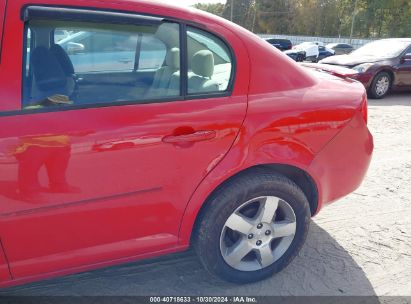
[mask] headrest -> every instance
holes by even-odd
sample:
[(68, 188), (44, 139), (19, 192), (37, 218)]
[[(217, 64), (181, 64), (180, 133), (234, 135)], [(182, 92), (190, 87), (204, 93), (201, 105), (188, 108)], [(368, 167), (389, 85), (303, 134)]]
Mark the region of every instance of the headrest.
[(179, 25), (175, 23), (162, 23), (158, 28), (154, 36), (156, 38), (162, 41), (168, 48), (172, 48), (180, 46), (179, 45)]
[(191, 64), (192, 71), (196, 74), (203, 77), (207, 77), (209, 78), (213, 75), (214, 71), (214, 57), (211, 51), (207, 50), (203, 50), (196, 52), (193, 56)]
[(54, 54), (48, 49), (44, 47), (36, 47), (31, 56), (31, 62), (36, 81), (36, 84), (40, 91), (45, 91), (56, 90), (66, 85), (66, 76), (63, 69)]
[(166, 65), (173, 69), (178, 70), (180, 69), (180, 50), (177, 48), (173, 48), (167, 52), (166, 59)]
[(58, 60), (66, 75), (67, 76), (72, 76), (74, 73), (74, 67), (69, 57), (62, 47), (61, 46), (57, 44), (53, 44), (50, 48), (50, 50)]

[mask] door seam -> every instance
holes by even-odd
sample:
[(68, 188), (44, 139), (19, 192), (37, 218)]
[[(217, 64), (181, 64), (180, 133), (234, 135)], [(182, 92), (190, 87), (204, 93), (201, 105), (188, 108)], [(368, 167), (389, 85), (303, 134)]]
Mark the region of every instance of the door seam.
[(0, 239), (0, 250), (2, 250), (5, 260), (7, 264), (9, 275), (11, 280), (15, 279), (14, 278), (11, 271), (9, 260), (4, 247), (2, 241), (1, 237)]

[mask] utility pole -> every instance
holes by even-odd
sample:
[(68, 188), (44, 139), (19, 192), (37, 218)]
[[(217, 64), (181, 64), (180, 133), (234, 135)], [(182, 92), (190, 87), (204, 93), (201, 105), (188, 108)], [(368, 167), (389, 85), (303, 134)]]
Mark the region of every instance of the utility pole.
[(353, 14), (352, 19), (351, 29), (350, 34), (350, 45), (352, 42), (352, 38), (354, 29), (355, 19), (357, 12), (357, 10), (358, 0), (355, 0), (355, 5)]
[(257, 8), (257, 0), (255, 0), (254, 3), (254, 11), (253, 18), (252, 27), (252, 31), (254, 34), (254, 29), (256, 20)]
[(233, 11), (234, 5), (234, 0), (231, 0), (231, 10), (230, 17), (230, 21), (233, 22), (233, 15), (234, 9)]

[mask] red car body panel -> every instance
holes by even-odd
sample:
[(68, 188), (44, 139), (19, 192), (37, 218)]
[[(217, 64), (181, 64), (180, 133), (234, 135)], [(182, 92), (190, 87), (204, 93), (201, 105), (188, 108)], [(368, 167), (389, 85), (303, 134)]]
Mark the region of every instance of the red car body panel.
[(3, 32), (3, 24), (5, 15), (6, 5), (6, 0), (0, 0), (0, 51), (1, 49), (2, 40)]
[(3, 247), (0, 241), (0, 282), (5, 282), (10, 281), (11, 278), (10, 275), (8, 264), (6, 257), (4, 253)]
[[(0, 288), (45, 278), (77, 272), (182, 250), (188, 248), (193, 227), (199, 211), (213, 190), (235, 174), (254, 166), (268, 164), (289, 165), (305, 171), (315, 182), (318, 192), (317, 208), (311, 212), (316, 214), (322, 206), (354, 190), (363, 179), (371, 158), (372, 140), (361, 110), (366, 101), (363, 88), (358, 82), (306, 70), (262, 40), (243, 29), (228, 22), (197, 11), (143, 1), (124, 1), (120, 4), (114, 1), (48, 0), (20, 0), (8, 2), (0, 65), (0, 235), (5, 255), (0, 250)], [(27, 4), (33, 4), (112, 9), (171, 17), (201, 24), (209, 31), (223, 37), (234, 50), (236, 63), (235, 85), (230, 96), (163, 103), (137, 104), (20, 115), (24, 23), (20, 20), (21, 9)], [(66, 179), (82, 191), (63, 194), (48, 192), (30, 199), (19, 197), (15, 191), (19, 182), (17, 173), (22, 161), (16, 158), (16, 149), (28, 142), (51, 137), (66, 140), (65, 152), (70, 158)], [(163, 142), (165, 136), (187, 134), (194, 130), (213, 130), (215, 137), (211, 140), (182, 145)], [(28, 157), (33, 162), (42, 153), (61, 153), (54, 147), (44, 147)], [(47, 185), (47, 173), (41, 170), (40, 182)]]

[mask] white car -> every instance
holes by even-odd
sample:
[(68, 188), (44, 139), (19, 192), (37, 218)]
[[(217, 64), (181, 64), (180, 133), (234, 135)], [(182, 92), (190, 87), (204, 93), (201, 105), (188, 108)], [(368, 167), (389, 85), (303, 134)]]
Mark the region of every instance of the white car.
[(300, 44), (294, 46), (293, 49), (296, 49), (305, 51), (306, 55), (306, 60), (314, 62), (316, 62), (318, 61), (319, 53), (319, 45), (314, 42), (304, 42)]

